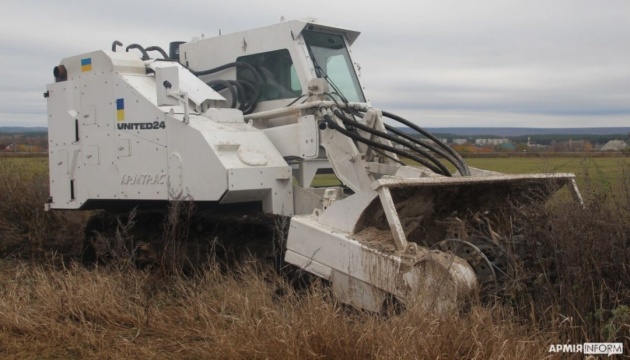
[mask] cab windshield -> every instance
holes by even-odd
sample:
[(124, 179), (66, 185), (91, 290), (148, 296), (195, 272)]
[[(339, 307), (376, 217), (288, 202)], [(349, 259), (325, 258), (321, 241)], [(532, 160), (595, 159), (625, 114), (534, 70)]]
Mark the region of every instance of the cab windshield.
[(310, 31), (303, 31), (303, 35), (314, 63), (318, 77), (327, 79), (331, 86), (331, 91), (337, 92), (338, 97), (349, 102), (365, 102), (365, 99), (352, 63), (351, 63), (349, 55), (342, 36)]

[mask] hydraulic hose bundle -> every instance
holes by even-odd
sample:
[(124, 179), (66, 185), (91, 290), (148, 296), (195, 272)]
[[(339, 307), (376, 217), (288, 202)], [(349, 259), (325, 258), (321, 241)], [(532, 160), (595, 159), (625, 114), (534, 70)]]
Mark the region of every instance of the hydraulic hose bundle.
[[(431, 153), (421, 148), (427, 149), (445, 159), (453, 165), (462, 176), (470, 176), (470, 171), (466, 163), (461, 156), (446, 144), (422, 128), (403, 118), (383, 110), (381, 115), (405, 125), (433, 142), (434, 144), (423, 142), (391, 126), (384, 123), (386, 130), (397, 136), (371, 128), (360, 123), (354, 119), (355, 113), (362, 117), (363, 113), (351, 110), (349, 103), (338, 88), (319, 65), (315, 64), (318, 71), (319, 76), (324, 78), (329, 85), (334, 89), (336, 93), (324, 93), (345, 112), (335, 108), (334, 113), (346, 126), (352, 126), (378, 137), (406, 147), (409, 150), (402, 150), (374, 141), (364, 138), (357, 133), (343, 129), (329, 117), (326, 121), (328, 125), (354, 140), (367, 144), (372, 150), (381, 149), (407, 157), (420, 163), (438, 174), (446, 176), (452, 175), (441, 160)], [(345, 106), (340, 107), (333, 95), (338, 95)], [(395, 149), (397, 151), (392, 151), (384, 147)], [(386, 154), (380, 153), (389, 158)]]
[[(454, 166), (461, 176), (470, 176), (470, 170), (461, 156), (450, 147), (428, 132), (408, 120), (386, 111), (381, 112), (383, 116), (406, 126), (433, 142), (431, 143), (422, 141), (392, 126), (384, 124), (386, 131), (378, 130), (363, 124), (356, 120), (355, 116), (363, 117), (364, 112), (351, 110), (348, 102), (339, 89), (317, 64), (318, 72), (331, 86), (344, 105), (340, 105), (332, 94), (326, 93), (337, 106), (333, 111), (327, 108), (321, 108), (327, 126), (358, 142), (364, 143), (373, 151), (396, 162), (401, 163), (398, 159), (386, 153), (395, 154), (406, 157), (423, 165), (438, 174), (446, 176), (452, 175), (441, 159), (446, 160)], [(191, 72), (198, 77), (214, 74), (227, 69), (235, 67), (251, 71), (254, 81), (217, 79), (205, 82), (215, 91), (227, 90), (231, 98), (230, 108), (238, 108), (246, 115), (252, 113), (258, 102), (263, 83), (261, 74), (253, 65), (243, 62), (234, 62), (211, 69)], [(125, 48), (127, 52), (131, 49), (136, 49), (141, 52), (143, 61), (149, 59), (148, 51), (158, 51), (164, 59), (171, 60), (162, 48), (155, 46), (144, 48), (137, 44), (131, 44)], [(387, 140), (395, 144), (401, 145), (403, 148), (396, 147), (374, 140), (374, 137)], [(368, 139), (362, 136), (354, 128), (373, 135)], [(114, 41), (112, 45), (112, 51), (116, 51), (117, 46), (122, 46), (122, 42)], [(345, 127), (341, 126), (333, 120), (333, 116), (341, 120)]]
[(231, 108), (237, 108), (245, 114), (250, 114), (256, 107), (261, 90), (262, 84), (262, 77), (255, 67), (250, 64), (243, 62), (234, 62), (211, 69), (191, 72), (198, 77), (212, 74), (234, 67), (239, 67), (251, 71), (254, 77), (254, 83), (243, 80), (213, 80), (206, 83), (217, 92), (228, 88), (232, 99)]
[[(200, 71), (192, 71), (193, 74), (197, 76), (209, 75), (233, 67), (239, 67), (251, 71), (254, 77), (254, 83), (242, 80), (216, 80), (208, 81), (206, 84), (216, 91), (221, 91), (227, 89), (232, 99), (231, 108), (237, 108), (245, 114), (251, 113), (256, 107), (261, 90), (262, 84), (262, 77), (255, 67), (245, 62), (234, 62), (217, 67), (212, 69)], [(156, 51), (160, 53), (165, 60), (178, 60), (176, 59), (171, 59), (163, 49), (157, 46), (152, 46), (145, 48), (138, 44), (130, 44), (125, 49), (126, 53), (131, 49), (135, 49), (141, 52), (142, 56), (142, 60), (150, 60), (149, 51)], [(112, 44), (112, 51), (116, 52), (117, 46), (124, 46), (121, 42), (116, 40)]]
[[(152, 46), (145, 48), (143, 46), (134, 43), (127, 46), (124, 51), (129, 52), (130, 49), (135, 49), (139, 50), (142, 54), (142, 60), (147, 60), (151, 58), (148, 54), (149, 51), (156, 51), (160, 53), (164, 59), (169, 60), (169, 57), (165, 51), (161, 47), (157, 46)], [(115, 40), (112, 44), (112, 51), (115, 53), (118, 46), (124, 46), (120, 41)]]
[[(464, 160), (453, 150), (434, 136), (409, 121), (387, 112), (383, 112), (384, 116), (404, 124), (433, 141), (434, 144), (425, 143), (391, 126), (384, 124), (388, 132), (378, 130), (357, 121), (352, 113), (346, 114), (338, 108), (332, 110), (325, 108), (320, 108), (327, 126), (354, 140), (368, 145), (372, 150), (388, 157), (383, 151), (385, 151), (406, 157), (419, 163), (440, 175), (451, 176), (450, 171), (438, 157), (439, 156), (451, 163), (462, 176), (470, 176), (470, 171)], [(393, 143), (402, 145), (404, 149), (399, 148), (366, 138), (355, 131), (351, 131), (352, 127), (361, 130), (379, 138), (388, 140)], [(346, 128), (333, 121), (332, 114), (342, 121)], [(362, 112), (357, 114), (362, 117)]]
[[(470, 176), (470, 171), (465, 161), (456, 151), (430, 133), (413, 123), (403, 118), (391, 113), (382, 110), (382, 115), (409, 127), (427, 138), (431, 140), (450, 155), (449, 157), (444, 157), (456, 167), (462, 176)], [(432, 147), (431, 150), (438, 152), (438, 148)], [(416, 143), (420, 145), (426, 144), (416, 140)]]

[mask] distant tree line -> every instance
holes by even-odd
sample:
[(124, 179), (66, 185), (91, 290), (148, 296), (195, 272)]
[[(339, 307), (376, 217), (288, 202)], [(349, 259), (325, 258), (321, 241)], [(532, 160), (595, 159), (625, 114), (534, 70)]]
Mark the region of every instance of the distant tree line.
[(24, 133), (0, 133), (0, 151), (23, 152), (42, 152), (47, 151), (48, 145), (47, 133), (43, 132), (39, 133), (28, 132)]

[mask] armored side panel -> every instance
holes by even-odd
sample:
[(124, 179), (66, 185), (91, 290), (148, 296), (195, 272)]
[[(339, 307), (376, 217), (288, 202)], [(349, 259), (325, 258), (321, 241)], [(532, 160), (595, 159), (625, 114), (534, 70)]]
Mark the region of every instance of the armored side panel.
[(219, 204), (259, 201), (264, 212), (288, 215), (293, 215), (291, 169), (264, 133), (246, 124), (240, 111), (221, 107), (224, 99), (176, 62), (144, 62), (132, 54), (100, 51), (64, 59), (60, 65), (67, 73), (67, 77), (47, 86), (49, 118), (51, 209), (101, 208), (115, 205), (186, 198)]

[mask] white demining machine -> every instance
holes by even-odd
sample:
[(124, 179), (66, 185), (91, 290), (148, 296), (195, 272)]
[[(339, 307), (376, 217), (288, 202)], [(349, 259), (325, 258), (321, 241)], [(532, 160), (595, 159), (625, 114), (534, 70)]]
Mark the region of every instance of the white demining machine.
[[(96, 51), (66, 58), (54, 69), (55, 82), (47, 86), (51, 196), (46, 209), (100, 209), (112, 217), (135, 207), (142, 228), (138, 236), (163, 225), (158, 215), (169, 203), (185, 198), (195, 203), (196, 216), (189, 233), (210, 242), (219, 227), (232, 227), (222, 245), (228, 248), (231, 242), (248, 245), (253, 253), (275, 240), (254, 233), (265, 216), (290, 225), (281, 228), (284, 262), (328, 281), (337, 300), (370, 311), (379, 311), (388, 299), (407, 304), (416, 301), (439, 310), (451, 308), (480, 289), (493, 287), (510, 267), (502, 243), (515, 234), (500, 223), (510, 223), (508, 207), (547, 198), (565, 184), (579, 200), (573, 174), (504, 174), (471, 168), (455, 151), (414, 123), (370, 105), (349, 49), (360, 33), (308, 20), (284, 22), (253, 30), (171, 44), (168, 54), (159, 47), (130, 44), (125, 52), (117, 40), (110, 51)], [(317, 173), (334, 173), (339, 182), (334, 186), (312, 186)], [(100, 225), (87, 230), (107, 231), (116, 224), (101, 217)], [(231, 216), (239, 221), (220, 221)]]

